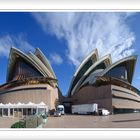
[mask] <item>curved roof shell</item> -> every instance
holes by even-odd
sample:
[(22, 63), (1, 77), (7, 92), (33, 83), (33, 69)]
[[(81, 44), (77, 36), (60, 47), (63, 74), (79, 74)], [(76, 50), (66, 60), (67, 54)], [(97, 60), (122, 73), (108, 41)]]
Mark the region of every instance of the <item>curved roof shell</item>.
[[(132, 84), (133, 75), (137, 58), (136, 54), (122, 59), (112, 64), (112, 62), (111, 55), (108, 55), (103, 57), (99, 59), (98, 59), (89, 67), (88, 68), (78, 80), (74, 86), (70, 86), (70, 88), (68, 94), (68, 95), (72, 95), (75, 94), (78, 89), (83, 86), (87, 84), (94, 84), (96, 81), (96, 77), (99, 76), (103, 76), (105, 75), (112, 70), (117, 67), (121, 66), (125, 67), (127, 74), (127, 79), (128, 83)], [(78, 73), (84, 66), (89, 59), (90, 61), (91, 55), (87, 57), (78, 68), (79, 69), (75, 72), (74, 77), (72, 81), (73, 82)], [(95, 52), (97, 53), (97, 49)]]
[(81, 63), (78, 67), (73, 77), (70, 85), (69, 92), (70, 94), (71, 91), (75, 86), (80, 79), (89, 68), (97, 61), (98, 61), (99, 58), (97, 49), (96, 49), (92, 51)]
[(38, 59), (38, 57), (33, 54), (34, 53), (29, 52), (28, 57), (29, 55), (31, 59), (32, 58), (34, 62), (35, 60), (39, 67), (40, 66), (42, 69), (43, 72), (44, 70), (45, 74), (46, 72), (48, 77), (53, 77), (52, 73), (50, 72), (48, 68), (44, 65), (40, 59)]
[(48, 69), (52, 74), (55, 79), (56, 77), (56, 76), (48, 60), (39, 48), (37, 48), (34, 54), (37, 56)]
[(98, 61), (99, 58), (97, 49), (96, 49), (92, 51), (81, 63), (78, 67), (74, 75), (76, 78), (76, 76), (79, 72), (89, 60), (92, 60), (93, 63), (97, 61)]
[(93, 73), (90, 75), (88, 77), (83, 83), (83, 84), (79, 86), (82, 86), (88, 83), (90, 84), (94, 84), (95, 80), (96, 82), (96, 77), (99, 76), (104, 76), (109, 72), (116, 67), (119, 67), (120, 65), (125, 67), (127, 72), (127, 79), (130, 84), (132, 83), (132, 81), (134, 70), (137, 57), (138, 56), (131, 56), (124, 58), (111, 65), (102, 71), (98, 73), (95, 74)]
[(97, 61), (90, 67), (89, 68), (80, 79), (72, 90), (71, 94), (72, 96), (75, 92), (75, 91), (79, 89), (81, 85), (87, 81), (89, 81), (90, 76), (91, 74), (96, 75), (101, 73), (99, 72), (101, 72), (106, 68), (110, 66), (112, 64), (111, 57), (110, 55), (107, 55), (103, 57)]
[[(45, 64), (44, 66), (44, 64), (37, 56), (30, 52), (27, 54), (23, 53), (23, 52), (16, 48), (13, 48), (12, 46), (10, 53), (8, 66), (7, 77), (7, 82), (11, 81), (13, 77), (13, 72), (15, 68), (15, 64), (17, 60), (18, 62), (20, 58), (21, 59), (28, 63), (31, 66), (37, 71), (44, 77), (50, 77), (56, 79), (52, 73), (52, 69), (51, 72), (49, 68), (48, 70), (48, 66), (47, 68)], [(45, 61), (44, 57), (43, 60)], [(46, 63), (48, 63), (47, 61)]]
[(108, 72), (112, 70), (114, 68), (120, 66), (118, 65), (122, 65), (126, 68), (127, 72), (127, 75), (128, 79), (127, 79), (130, 84), (132, 83), (133, 76), (135, 68), (135, 65), (137, 60), (137, 56), (135, 55), (131, 55), (133, 56), (129, 56), (122, 59), (116, 62), (106, 69), (105, 69), (101, 75), (102, 76), (103, 76)]

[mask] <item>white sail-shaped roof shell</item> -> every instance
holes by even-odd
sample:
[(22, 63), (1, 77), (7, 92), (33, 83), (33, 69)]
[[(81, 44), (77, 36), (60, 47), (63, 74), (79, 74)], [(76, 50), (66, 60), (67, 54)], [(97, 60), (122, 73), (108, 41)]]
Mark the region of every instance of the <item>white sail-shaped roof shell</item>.
[[(8, 83), (11, 79), (12, 72), (12, 68), (13, 70), (15, 65), (16, 60), (18, 60), (18, 58), (21, 58), (27, 62), (31, 65), (44, 77), (48, 77), (56, 79), (56, 77), (53, 73), (55, 72), (51, 72), (53, 71), (49, 69), (51, 68), (46, 67), (46, 66), (37, 56), (30, 52), (31, 53), (26, 54), (18, 49), (13, 47), (12, 46), (10, 53), (8, 66), (7, 77), (7, 81)], [(49, 62), (45, 62), (49, 65), (51, 65), (47, 63)], [(47, 59), (43, 59), (44, 61)]]
[(42, 52), (39, 48), (37, 48), (34, 54), (39, 58), (39, 56), (42, 62), (48, 69), (52, 74), (55, 79), (56, 77), (56, 76), (49, 62), (49, 61)]
[[(97, 61), (98, 61), (99, 58), (97, 49), (96, 49), (92, 51), (81, 63), (78, 67), (72, 79), (68, 93), (69, 95), (73, 89), (76, 85), (77, 83), (80, 79), (80, 77), (77, 82), (77, 79), (78, 75), (80, 72), (89, 61), (93, 61), (91, 62), (92, 64), (91, 65), (95, 63)], [(82, 74), (85, 75), (83, 74), (87, 71), (90, 66), (87, 68), (87, 70), (84, 70), (86, 71)]]
[[(114, 68), (120, 65), (125, 65), (127, 73), (128, 81), (131, 84), (133, 76), (135, 65), (135, 61), (136, 63), (137, 56), (135, 56), (135, 55), (124, 58), (112, 64), (111, 54), (110, 56), (110, 54), (103, 57), (99, 59), (99, 58), (90, 66), (82, 76), (82, 77), (78, 79), (78, 80), (74, 86), (72, 86), (73, 82), (74, 82), (75, 78), (86, 63), (86, 62), (90, 60), (93, 54), (98, 54), (96, 49), (96, 51), (93, 52), (95, 53), (89, 55), (81, 64), (76, 71), (74, 75), (74, 77), (71, 83), (71, 85), (68, 94), (70, 96), (74, 94), (83, 86), (87, 84), (94, 84), (96, 81), (96, 77), (101, 76), (107, 75), (105, 74), (110, 71)], [(103, 68), (99, 66), (102, 64), (104, 64), (105, 67)], [(130, 68), (130, 64), (131, 62), (131, 66)]]
[[(79, 89), (82, 83), (86, 83), (89, 79), (89, 75), (91, 72), (91, 70), (93, 74), (94, 72), (94, 75), (100, 74), (98, 73), (102, 71), (105, 70), (101, 68), (96, 70), (98, 70), (98, 72), (95, 70), (93, 69), (97, 69), (96, 68), (99, 64), (104, 63), (105, 68), (109, 67), (112, 63), (111, 58), (111, 56), (109, 55), (107, 55), (103, 57), (94, 63), (84, 74), (80, 79), (72, 90), (71, 95), (73, 95), (76, 91), (77, 90)], [(88, 78), (85, 78), (86, 77)]]

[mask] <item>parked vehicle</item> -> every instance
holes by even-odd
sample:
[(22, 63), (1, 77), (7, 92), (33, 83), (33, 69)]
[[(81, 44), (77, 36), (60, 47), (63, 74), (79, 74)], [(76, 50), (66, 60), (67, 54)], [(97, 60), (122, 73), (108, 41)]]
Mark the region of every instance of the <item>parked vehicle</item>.
[(96, 114), (98, 111), (98, 104), (94, 103), (95, 104), (84, 104), (76, 105), (72, 105), (72, 114)]
[(135, 110), (132, 112), (136, 113), (139, 113), (139, 110)]
[(64, 106), (62, 105), (58, 105), (57, 107), (57, 111), (59, 111), (63, 116), (65, 113)]
[(107, 109), (101, 108), (99, 109), (98, 110), (98, 114), (104, 116), (106, 116), (110, 114), (110, 113)]
[(61, 117), (61, 112), (59, 111), (55, 111), (54, 113), (54, 117)]

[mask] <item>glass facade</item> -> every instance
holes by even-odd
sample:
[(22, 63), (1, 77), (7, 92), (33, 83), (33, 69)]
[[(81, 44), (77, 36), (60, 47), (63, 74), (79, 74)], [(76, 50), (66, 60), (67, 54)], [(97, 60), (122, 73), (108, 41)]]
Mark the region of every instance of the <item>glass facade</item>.
[(84, 79), (82, 83), (81, 84), (83, 83), (86, 78), (88, 78), (89, 75), (99, 69), (105, 69), (106, 67), (104, 62), (99, 64), (93, 69), (92, 69), (88, 75), (84, 77)]
[(105, 76), (119, 78), (120, 79), (127, 80), (127, 71), (125, 67), (123, 66), (118, 66), (114, 68), (109, 71), (105, 74)]
[(12, 80), (19, 80), (24, 78), (33, 77), (42, 76), (39, 71), (37, 71), (34, 67), (30, 65), (25, 62), (21, 61), (17, 61), (14, 69)]
[(72, 89), (74, 87), (79, 80), (84, 74), (91, 66), (93, 64), (93, 60), (90, 59), (90, 60), (86, 62), (86, 63), (80, 70), (75, 78), (75, 80), (73, 82)]

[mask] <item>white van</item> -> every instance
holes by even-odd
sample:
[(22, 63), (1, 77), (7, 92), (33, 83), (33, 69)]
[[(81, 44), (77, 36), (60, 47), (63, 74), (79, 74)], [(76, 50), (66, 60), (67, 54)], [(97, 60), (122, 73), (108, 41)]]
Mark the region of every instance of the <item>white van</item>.
[(101, 108), (99, 109), (98, 110), (99, 115), (106, 116), (110, 114), (110, 113), (107, 109)]
[(58, 105), (57, 107), (57, 111), (59, 111), (63, 116), (65, 113), (64, 106), (62, 105)]

